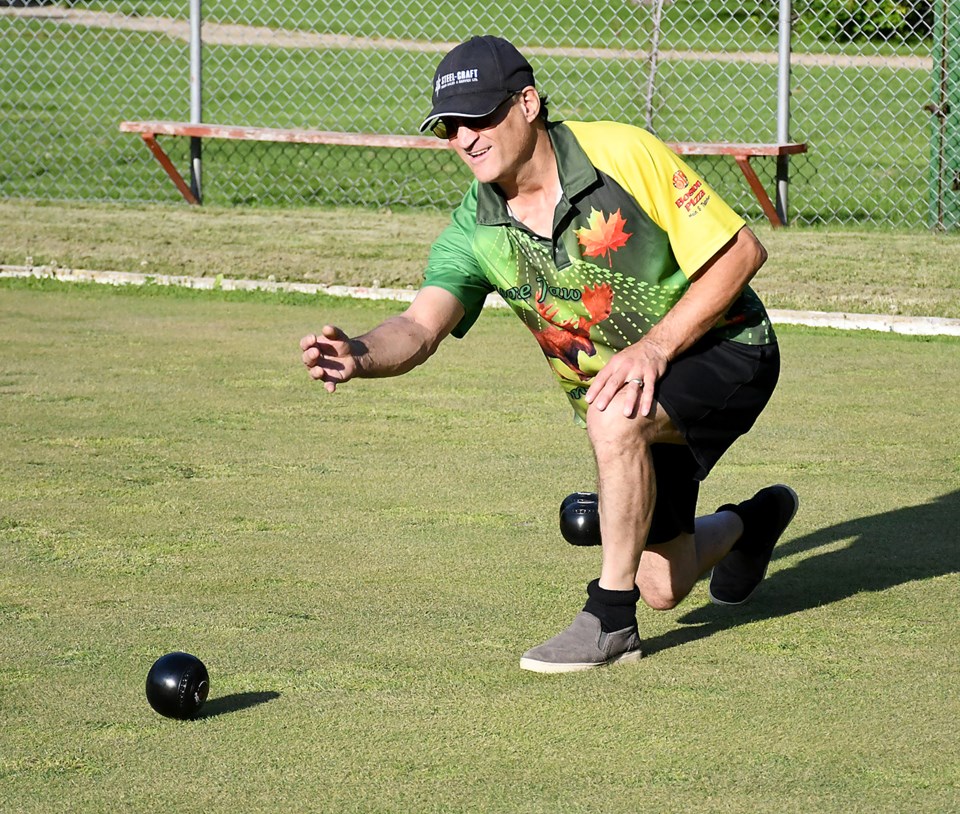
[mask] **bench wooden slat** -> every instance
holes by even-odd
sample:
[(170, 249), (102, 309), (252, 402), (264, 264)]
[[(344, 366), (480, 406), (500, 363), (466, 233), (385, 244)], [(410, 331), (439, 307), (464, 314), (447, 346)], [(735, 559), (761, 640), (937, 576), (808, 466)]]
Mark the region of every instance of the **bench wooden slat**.
[(182, 122), (121, 122), (120, 131), (143, 134), (180, 136), (234, 140), (371, 147), (432, 149), (448, 149), (448, 143), (431, 135), (424, 136), (374, 134), (280, 128), (229, 126), (210, 124), (194, 124)]
[[(166, 121), (127, 121), (120, 124), (120, 131), (132, 133), (271, 142), (426, 149), (448, 149), (448, 142), (431, 136), (393, 135), (299, 129), (233, 126)], [(772, 156), (802, 153), (808, 148), (805, 143), (776, 144), (772, 143), (694, 142), (666, 142), (677, 154), (696, 156), (727, 155)]]
[[(251, 127), (167, 121), (125, 121), (120, 123), (120, 131), (139, 134), (187, 201), (194, 204), (199, 203), (156, 140), (159, 135), (248, 141), (388, 148), (443, 150), (450, 149), (449, 142), (429, 136), (378, 134), (284, 128)], [(803, 143), (665, 142), (673, 151), (682, 156), (731, 156), (736, 161), (768, 220), (776, 227), (784, 224), (750, 163), (751, 158), (759, 156), (772, 156), (777, 157), (807, 152), (807, 145)]]
[(696, 142), (666, 142), (679, 155), (704, 156), (718, 155), (769, 156), (777, 156), (803, 153), (807, 151), (807, 145), (803, 143), (787, 143), (783, 144), (769, 143)]

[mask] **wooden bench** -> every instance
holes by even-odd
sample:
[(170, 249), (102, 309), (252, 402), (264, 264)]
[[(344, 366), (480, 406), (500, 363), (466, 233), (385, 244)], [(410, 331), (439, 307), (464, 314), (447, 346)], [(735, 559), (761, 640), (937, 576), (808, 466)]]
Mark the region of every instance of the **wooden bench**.
[[(439, 150), (449, 149), (448, 142), (431, 136), (391, 135), (276, 128), (232, 126), (164, 121), (125, 121), (120, 124), (120, 131), (139, 134), (187, 202), (199, 205), (199, 200), (157, 141), (158, 136), (177, 136), (204, 139), (219, 139), (286, 143)], [(668, 146), (681, 156), (732, 156), (741, 170), (767, 218), (774, 227), (785, 225), (750, 162), (752, 158), (760, 156), (778, 157), (807, 152), (806, 143), (771, 144), (757, 143), (698, 142), (667, 142)]]

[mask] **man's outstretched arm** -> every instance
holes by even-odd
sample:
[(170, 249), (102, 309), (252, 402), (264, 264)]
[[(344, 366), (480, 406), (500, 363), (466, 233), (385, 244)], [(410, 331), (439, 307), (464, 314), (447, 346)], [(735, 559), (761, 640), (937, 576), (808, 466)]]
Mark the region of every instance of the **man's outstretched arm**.
[(429, 286), (420, 290), (414, 300), (404, 313), (386, 320), (372, 330), (353, 339), (334, 325), (325, 325), (319, 333), (305, 336), (300, 341), (303, 361), (313, 379), (324, 382), (324, 387), (332, 394), (338, 385), (356, 377), (369, 378), (396, 376), (405, 373), (426, 361), (464, 315), (463, 305), (452, 294), (441, 288)]

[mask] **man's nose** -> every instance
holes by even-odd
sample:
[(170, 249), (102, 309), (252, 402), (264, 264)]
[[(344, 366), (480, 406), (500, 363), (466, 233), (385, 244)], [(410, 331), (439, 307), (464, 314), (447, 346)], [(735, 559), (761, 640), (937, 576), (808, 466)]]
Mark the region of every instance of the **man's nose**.
[(466, 150), (473, 145), (478, 137), (479, 132), (470, 128), (462, 123), (460, 123), (457, 128), (457, 132), (455, 137), (460, 147)]

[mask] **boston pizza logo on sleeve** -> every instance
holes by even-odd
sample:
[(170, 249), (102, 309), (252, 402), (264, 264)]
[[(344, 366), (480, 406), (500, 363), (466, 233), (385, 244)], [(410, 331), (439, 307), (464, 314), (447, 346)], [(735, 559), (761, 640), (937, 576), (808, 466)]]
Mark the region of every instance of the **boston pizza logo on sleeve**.
[(672, 183), (675, 188), (679, 190), (685, 189), (689, 184), (687, 177), (681, 170), (677, 170), (672, 177)]
[[(677, 208), (685, 211), (689, 217), (694, 217), (706, 206), (710, 199), (710, 195), (701, 180), (697, 180), (687, 188), (688, 184), (686, 177), (682, 172), (674, 173), (673, 180), (674, 186), (680, 189), (687, 189), (684, 193), (674, 201)], [(683, 176), (684, 186), (677, 186), (677, 175)]]

